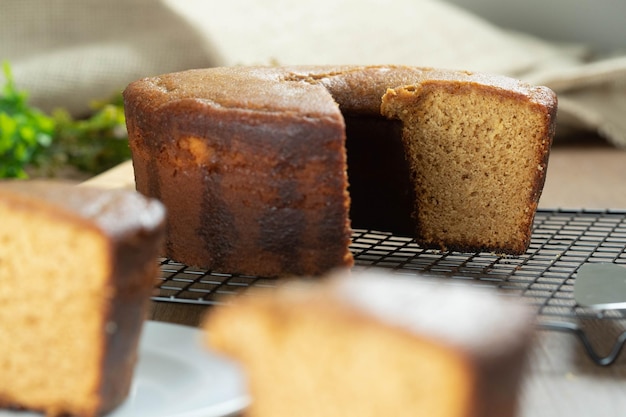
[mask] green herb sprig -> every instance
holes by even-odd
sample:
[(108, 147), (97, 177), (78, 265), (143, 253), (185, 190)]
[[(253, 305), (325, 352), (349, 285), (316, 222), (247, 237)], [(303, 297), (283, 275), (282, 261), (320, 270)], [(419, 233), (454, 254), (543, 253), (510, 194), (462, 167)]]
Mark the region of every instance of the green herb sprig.
[[(54, 161), (53, 167), (63, 163), (86, 173), (96, 174), (110, 168), (131, 157), (128, 145), (122, 97), (120, 93), (108, 101), (91, 103), (93, 113), (89, 118), (74, 120), (68, 112), (59, 108), (52, 113), (56, 124), (56, 134), (55, 139), (45, 154), (48, 161)], [(46, 161), (40, 161), (39, 166), (43, 165)]]
[(9, 64), (4, 61), (2, 68), (6, 81), (1, 91), (0, 98), (0, 178), (26, 178), (27, 176), (25, 168), (36, 158), (37, 154), (41, 152), (52, 143), (52, 139), (55, 132), (55, 123), (53, 119), (35, 108), (30, 107), (27, 103), (27, 93), (17, 90)]
[(0, 92), (0, 178), (26, 178), (30, 176), (47, 177), (59, 176), (69, 168), (89, 176), (102, 172), (130, 158), (121, 92), (116, 94), (110, 100), (91, 103), (92, 114), (87, 118), (75, 119), (64, 109), (55, 109), (50, 116), (27, 103), (28, 94), (16, 87), (9, 64), (5, 62), (2, 68), (7, 81)]

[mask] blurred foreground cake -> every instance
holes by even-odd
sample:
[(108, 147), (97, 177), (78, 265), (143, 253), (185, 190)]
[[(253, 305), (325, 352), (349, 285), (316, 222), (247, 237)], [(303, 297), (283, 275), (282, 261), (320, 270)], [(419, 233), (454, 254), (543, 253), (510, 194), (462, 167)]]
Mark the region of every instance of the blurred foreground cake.
[(134, 191), (103, 190), (53, 182), (10, 181), (0, 183), (0, 357), (0, 406), (23, 408), (42, 412), (49, 417), (65, 415), (92, 417), (104, 414), (119, 405), (128, 395), (136, 361), (138, 342), (157, 275), (157, 258), (163, 246), (165, 210), (160, 202), (148, 199)]
[(465, 72), (390, 66), (244, 67), (202, 69), (162, 75), (132, 82), (124, 91), (126, 118), (138, 191), (161, 200), (168, 210), (166, 255), (177, 261), (222, 272), (260, 275), (321, 274), (333, 268), (352, 265), (352, 256), (348, 249), (352, 228), (376, 229), (416, 238), (420, 246), (437, 249), (522, 254), (528, 247), (534, 215), (544, 182), (550, 146), (554, 132), (557, 99), (549, 88), (531, 86), (510, 78)]
[(338, 274), (322, 280), (305, 282), (291, 281), (275, 289), (253, 290), (209, 312), (204, 324), (208, 346), (239, 361), (247, 375), (252, 403), (246, 413), (247, 417), (423, 416), (434, 417), (511, 417), (517, 413), (519, 389), (531, 340), (534, 320), (531, 312), (514, 299), (506, 299), (488, 290), (423, 281), (418, 277), (398, 277), (379, 272)]

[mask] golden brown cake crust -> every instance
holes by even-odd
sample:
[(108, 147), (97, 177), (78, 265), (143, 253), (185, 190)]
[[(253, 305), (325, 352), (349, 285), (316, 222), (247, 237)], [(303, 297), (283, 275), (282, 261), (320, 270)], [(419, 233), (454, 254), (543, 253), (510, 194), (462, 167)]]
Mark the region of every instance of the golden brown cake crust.
[[(50, 404), (40, 403), (36, 405), (16, 403), (14, 398), (0, 391), (0, 405), (25, 407), (44, 412), (51, 416), (61, 415), (67, 412), (78, 413), (83, 417), (94, 417), (107, 413), (124, 401), (129, 393), (133, 372), (137, 359), (137, 347), (148, 305), (158, 274), (157, 257), (163, 246), (165, 209), (158, 201), (148, 199), (136, 192), (125, 190), (103, 190), (54, 181), (0, 181), (0, 207), (5, 206), (9, 212), (32, 213), (33, 218), (56, 224), (65, 224), (95, 236), (102, 235), (106, 244), (102, 259), (107, 259), (110, 265), (101, 265), (94, 259), (86, 259), (76, 262), (84, 262), (90, 268), (101, 269), (106, 281), (99, 294), (82, 294), (100, 300), (92, 305), (94, 315), (101, 315), (97, 320), (102, 325), (98, 335), (99, 339), (90, 340), (90, 344), (102, 346), (93, 350), (101, 352), (105, 355), (98, 359), (96, 392), (90, 392), (90, 398), (73, 398), (74, 392), (67, 392), (67, 404)], [(86, 270), (85, 276), (65, 276), (67, 290), (49, 288), (51, 294), (73, 294), (83, 284), (77, 280), (89, 280), (93, 275)], [(45, 259), (45, 254), (40, 257), (53, 266), (57, 259)], [(65, 347), (53, 345), (46, 348), (60, 351)], [(52, 277), (41, 277), (43, 289), (48, 284), (42, 279)], [(10, 237), (6, 243), (8, 249), (12, 243)], [(73, 245), (73, 242), (62, 241), (61, 244)], [(23, 264), (24, 270), (28, 274), (28, 264)], [(84, 373), (92, 373), (93, 369), (85, 369)], [(35, 311), (43, 306), (31, 306)], [(90, 288), (97, 284), (85, 284)], [(67, 251), (73, 250), (69, 245)]]
[[(555, 123), (556, 96), (546, 87), (535, 87), (507, 77), (466, 72), (398, 66), (296, 66), (292, 67), (241, 67), (198, 69), (146, 78), (130, 84), (124, 92), (126, 115), (137, 188), (141, 193), (164, 200), (169, 212), (166, 256), (185, 263), (224, 272), (260, 275), (320, 274), (334, 267), (351, 265), (352, 257), (348, 249), (351, 233), (349, 215), (350, 207), (346, 161), (344, 116), (381, 118), (381, 101), (388, 89), (430, 84), (465, 86), (535, 107), (545, 113), (545, 141), (539, 157), (545, 168)], [(418, 225), (418, 241), (425, 246), (441, 249), (492, 250), (502, 253), (522, 253), (527, 245), (534, 213), (546, 171), (538, 173), (528, 200), (529, 215), (522, 227), (526, 234), (516, 246), (473, 242), (444, 244), (420, 238)]]

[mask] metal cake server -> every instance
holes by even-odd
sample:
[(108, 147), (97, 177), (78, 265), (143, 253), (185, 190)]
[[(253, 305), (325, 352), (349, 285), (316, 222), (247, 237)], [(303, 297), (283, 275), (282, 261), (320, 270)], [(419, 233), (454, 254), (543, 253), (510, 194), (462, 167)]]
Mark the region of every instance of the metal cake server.
[(623, 310), (622, 313), (626, 313), (626, 267), (612, 263), (585, 263), (578, 270), (574, 285), (574, 299), (579, 306), (602, 310), (614, 309)]

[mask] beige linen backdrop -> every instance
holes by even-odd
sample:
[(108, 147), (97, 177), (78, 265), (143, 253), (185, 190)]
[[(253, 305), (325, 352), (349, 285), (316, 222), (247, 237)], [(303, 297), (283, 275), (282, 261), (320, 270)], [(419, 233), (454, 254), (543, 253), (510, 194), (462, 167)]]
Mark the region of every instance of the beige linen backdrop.
[(88, 113), (90, 101), (105, 99), (124, 88), (131, 81), (146, 76), (187, 69), (222, 65), (277, 64), (404, 64), (501, 73), (553, 88), (559, 95), (559, 133), (580, 129), (596, 131), (615, 146), (626, 147), (626, 56), (595, 57), (585, 44), (557, 44), (498, 27), (464, 10), (439, 0), (323, 0), (295, 2), (290, 0), (76, 0), (3, 0), (0, 6), (0, 60), (10, 61), (18, 87), (29, 90), (32, 103), (47, 111), (62, 106), (77, 115)]

